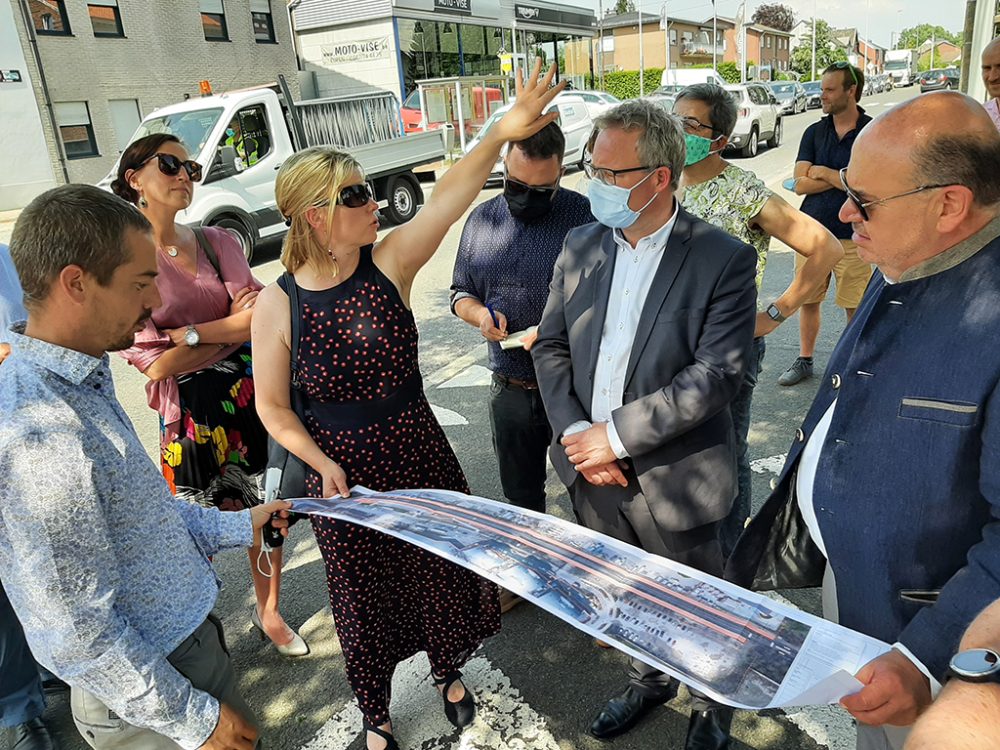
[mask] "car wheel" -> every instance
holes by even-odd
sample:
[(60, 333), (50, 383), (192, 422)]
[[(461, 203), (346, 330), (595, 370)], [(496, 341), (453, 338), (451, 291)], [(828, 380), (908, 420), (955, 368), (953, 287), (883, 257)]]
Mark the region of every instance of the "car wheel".
[(253, 255), (255, 244), (255, 238), (253, 233), (242, 220), (235, 216), (231, 215), (224, 215), (214, 218), (209, 225), (225, 229), (235, 234), (241, 245), (245, 258), (249, 262)]
[(407, 175), (397, 175), (389, 179), (386, 192), (387, 205), (385, 211), (388, 218), (395, 224), (402, 224), (412, 219), (416, 212), (419, 202), (418, 189)]
[(758, 152), (758, 132), (757, 127), (755, 124), (752, 128), (746, 144), (741, 151), (741, 155), (747, 158), (751, 158), (756, 156)]
[(782, 132), (782, 122), (779, 118), (775, 123), (775, 127), (771, 137), (767, 142), (768, 147), (772, 149), (776, 148), (780, 145)]

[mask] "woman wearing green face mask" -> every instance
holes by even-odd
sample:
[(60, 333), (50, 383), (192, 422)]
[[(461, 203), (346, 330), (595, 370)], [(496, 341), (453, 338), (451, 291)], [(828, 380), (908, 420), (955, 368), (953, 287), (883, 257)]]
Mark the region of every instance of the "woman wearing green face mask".
[(678, 94), (673, 113), (680, 117), (686, 134), (687, 156), (678, 194), (685, 209), (707, 222), (713, 224), (754, 247), (758, 255), (756, 285), (760, 292), (771, 237), (776, 237), (808, 260), (786, 289), (777, 299), (759, 299), (754, 346), (755, 362), (751, 359), (742, 387), (730, 406), (737, 435), (739, 464), (739, 495), (729, 516), (721, 523), (720, 538), (724, 555), (728, 556), (741, 532), (751, 507), (751, 475), (747, 440), (753, 391), (764, 355), (764, 337), (795, 312), (823, 283), (843, 254), (842, 246), (828, 230), (772, 193), (756, 175), (724, 160), (722, 155), (737, 119), (736, 104), (724, 88), (710, 84), (697, 84), (686, 88)]

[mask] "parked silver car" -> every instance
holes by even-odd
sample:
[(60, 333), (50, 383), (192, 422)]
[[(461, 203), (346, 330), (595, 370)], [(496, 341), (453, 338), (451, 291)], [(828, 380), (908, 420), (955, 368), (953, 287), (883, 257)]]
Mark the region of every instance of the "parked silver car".
[(781, 115), (796, 114), (807, 111), (807, 96), (801, 84), (795, 81), (777, 81), (768, 84), (772, 93), (779, 103)]

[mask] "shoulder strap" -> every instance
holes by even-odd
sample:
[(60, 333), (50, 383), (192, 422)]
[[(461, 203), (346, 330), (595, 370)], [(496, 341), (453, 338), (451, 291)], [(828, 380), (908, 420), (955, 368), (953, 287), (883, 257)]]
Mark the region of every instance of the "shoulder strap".
[(202, 227), (191, 227), (201, 248), (204, 252), (212, 266), (216, 272), (220, 280), (224, 281), (221, 271), (220, 265), (217, 254), (206, 236)]
[(298, 359), (301, 331), (301, 313), (298, 292), (298, 288), (293, 275), (287, 271), (282, 274), (279, 284), (285, 291), (289, 297), (290, 309), (290, 331), (291, 335), (290, 350), (291, 383), (293, 394), (300, 393), (300, 384), (298, 380)]

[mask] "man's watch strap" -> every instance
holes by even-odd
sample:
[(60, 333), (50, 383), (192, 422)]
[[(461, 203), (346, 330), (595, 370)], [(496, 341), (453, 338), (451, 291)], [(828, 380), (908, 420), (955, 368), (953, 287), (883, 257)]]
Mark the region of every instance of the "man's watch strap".
[(948, 677), (972, 683), (990, 683), (1000, 685), (1000, 654), (990, 649), (969, 649), (961, 651), (954, 655), (949, 663)]
[(774, 321), (780, 323), (786, 320), (786, 317), (774, 303), (771, 303), (766, 309), (766, 314)]

